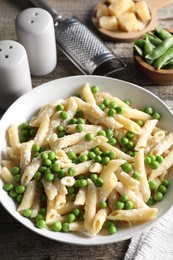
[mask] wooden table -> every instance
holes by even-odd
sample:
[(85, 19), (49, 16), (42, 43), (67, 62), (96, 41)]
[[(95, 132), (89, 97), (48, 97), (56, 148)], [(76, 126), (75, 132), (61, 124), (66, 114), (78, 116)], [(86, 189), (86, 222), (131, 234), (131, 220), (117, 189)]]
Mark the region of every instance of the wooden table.
[[(23, 226), (7, 213), (1, 205), (0, 208), (0, 259), (12, 259), (21, 260), (25, 259), (36, 260), (54, 260), (59, 259), (64, 260), (72, 258), (76, 260), (81, 259), (105, 259), (117, 259), (115, 260), (123, 259), (128, 247), (130, 240), (125, 241), (108, 245), (96, 246), (91, 246), (87, 247), (83, 246), (72, 245), (56, 242), (39, 236), (29, 230)], [(134, 63), (132, 51), (132, 43), (114, 43), (110, 41), (106, 43), (112, 50), (115, 54), (122, 58), (127, 65), (126, 69), (116, 74), (114, 77), (137, 84), (149, 90), (158, 96), (173, 110), (173, 85), (167, 86), (153, 86), (137, 69)], [(32, 6), (29, 1), (19, 0), (0, 0), (0, 40), (8, 40), (6, 39), (16, 40), (15, 29), (15, 19), (18, 13), (23, 10)], [(94, 29), (90, 21), (91, 10), (98, 1), (96, 0), (62, 0), (64, 1), (49, 0), (49, 3), (53, 5), (64, 17), (74, 15)], [(78, 75), (82, 73), (58, 50), (58, 61), (56, 69), (48, 75), (41, 77), (32, 77), (33, 87), (57, 78), (74, 75)], [(158, 11), (159, 23), (162, 27), (168, 28), (173, 27), (173, 5)], [(150, 0), (154, 2), (158, 0)]]

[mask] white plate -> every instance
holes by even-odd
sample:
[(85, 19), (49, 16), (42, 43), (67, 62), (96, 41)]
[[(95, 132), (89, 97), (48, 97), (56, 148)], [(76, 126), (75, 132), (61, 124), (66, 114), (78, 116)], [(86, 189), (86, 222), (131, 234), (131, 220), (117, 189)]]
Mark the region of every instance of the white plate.
[[(6, 129), (13, 123), (19, 124), (31, 118), (32, 115), (37, 112), (40, 107), (56, 99), (62, 98), (66, 98), (77, 93), (80, 88), (87, 82), (93, 85), (99, 85), (101, 91), (106, 91), (123, 100), (128, 99), (132, 102), (133, 106), (138, 108), (142, 108), (146, 106), (152, 106), (155, 110), (161, 114), (161, 126), (169, 131), (173, 131), (173, 117), (170, 111), (164, 103), (152, 93), (140, 87), (127, 82), (122, 81), (105, 77), (95, 76), (88, 76), (77, 76), (58, 79), (44, 84), (35, 88), (21, 97), (14, 103), (11, 106), (5, 113), (0, 122), (0, 162), (6, 154)], [(53, 232), (46, 229), (39, 229), (34, 226), (31, 221), (23, 217), (16, 211), (16, 207), (13, 201), (3, 189), (3, 182), (0, 178), (0, 201), (7, 211), (17, 220), (28, 228), (37, 233), (48, 238), (69, 243), (89, 245), (95, 245), (113, 243), (128, 239), (148, 229), (155, 223), (169, 210), (172, 205), (173, 192), (173, 188), (170, 187), (167, 193), (162, 201), (156, 204), (159, 210), (157, 217), (153, 220), (145, 223), (119, 229), (115, 235), (103, 235), (105, 236), (98, 235), (94, 237), (85, 234), (63, 233)], [(170, 179), (171, 185), (173, 185), (173, 178)]]

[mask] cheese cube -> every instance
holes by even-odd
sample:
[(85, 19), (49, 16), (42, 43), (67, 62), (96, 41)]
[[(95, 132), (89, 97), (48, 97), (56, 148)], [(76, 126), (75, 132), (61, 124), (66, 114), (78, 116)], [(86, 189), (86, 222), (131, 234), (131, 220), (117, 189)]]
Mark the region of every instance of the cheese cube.
[(135, 6), (136, 13), (140, 20), (145, 23), (148, 23), (151, 18), (150, 12), (146, 2), (144, 1), (140, 1), (136, 3)]
[(102, 4), (103, 5), (98, 5), (98, 7), (96, 13), (96, 17), (99, 18), (103, 16), (109, 16), (108, 6), (107, 8), (107, 6)]
[(99, 26), (104, 29), (112, 31), (116, 31), (118, 29), (118, 25), (117, 18), (114, 16), (103, 16), (99, 18)]
[(135, 31), (139, 29), (138, 25), (138, 21), (134, 13), (126, 13), (124, 14), (123, 14), (120, 16), (118, 18), (119, 27), (123, 30), (127, 32), (130, 32)]
[(112, 17), (113, 16), (117, 17), (124, 13), (128, 11), (130, 12), (134, 12), (135, 10), (135, 5), (133, 1), (131, 0), (114, 0), (108, 7), (109, 13)]

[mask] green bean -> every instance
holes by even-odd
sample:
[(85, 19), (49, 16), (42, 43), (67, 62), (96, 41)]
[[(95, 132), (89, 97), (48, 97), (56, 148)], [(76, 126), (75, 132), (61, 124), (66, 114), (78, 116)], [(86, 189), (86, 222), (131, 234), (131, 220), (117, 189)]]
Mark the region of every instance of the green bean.
[(162, 40), (156, 36), (154, 35), (148, 34), (148, 38), (151, 43), (156, 47), (160, 45), (162, 42)]
[(163, 68), (166, 69), (173, 69), (173, 58), (169, 60), (163, 65), (162, 69)]
[(155, 30), (159, 37), (164, 40), (172, 37), (172, 34), (166, 30), (163, 29), (159, 27), (158, 26)]
[(139, 54), (142, 58), (143, 56), (143, 50), (136, 45), (134, 45), (134, 48), (138, 55)]
[(163, 40), (163, 42), (159, 45), (161, 46), (156, 47), (151, 53), (147, 54), (145, 58), (149, 59), (154, 60), (158, 58), (163, 54), (171, 47), (173, 46), (173, 37)]
[(154, 68), (158, 69), (162, 68), (162, 67), (166, 62), (172, 58), (173, 58), (173, 46), (170, 48), (163, 54), (157, 59), (155, 60), (154, 65), (153, 63)]
[(148, 36), (146, 36), (146, 38), (144, 48), (144, 52), (145, 56), (151, 52), (151, 50), (152, 52), (155, 47), (154, 45), (153, 47), (153, 45), (149, 40)]
[(141, 49), (143, 49), (145, 44), (145, 39), (139, 39), (135, 40), (134, 44), (140, 48)]

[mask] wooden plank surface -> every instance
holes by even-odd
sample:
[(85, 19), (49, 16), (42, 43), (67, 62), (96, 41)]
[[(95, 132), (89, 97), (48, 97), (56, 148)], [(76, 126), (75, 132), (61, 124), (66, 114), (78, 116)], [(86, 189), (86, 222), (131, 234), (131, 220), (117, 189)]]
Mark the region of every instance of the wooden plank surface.
[[(103, 245), (98, 247), (94, 246), (87, 247), (83, 246), (72, 245), (61, 243), (44, 238), (37, 235), (20, 224), (5, 211), (1, 205), (0, 207), (0, 259), (14, 259), (21, 260), (26, 259), (35, 260), (54, 260), (58, 259), (67, 260), (72, 258), (76, 260), (81, 259), (89, 259), (93, 260), (98, 259), (114, 259), (118, 260), (123, 259), (129, 244), (130, 240), (120, 242), (108, 245)], [(137, 84), (151, 91), (161, 98), (171, 109), (173, 112), (173, 85), (167, 86), (154, 86), (142, 75), (140, 73), (134, 63), (133, 56), (132, 43), (114, 43), (110, 41), (105, 43), (112, 49), (112, 51), (116, 54), (127, 64), (127, 68), (124, 70), (115, 74), (114, 77)], [(15, 29), (15, 19), (18, 13), (23, 10), (32, 6), (27, 0), (0, 0), (0, 40), (4, 40), (9, 39), (16, 40)], [(49, 3), (53, 5), (62, 15), (64, 18), (72, 15), (76, 16), (94, 30), (90, 20), (91, 10), (98, 1), (94, 0), (58, 0), (49, 0)], [(58, 49), (58, 61), (56, 69), (48, 75), (41, 77), (32, 77), (33, 87), (57, 78), (74, 75), (80, 75), (81, 73)], [(173, 27), (173, 5), (162, 9), (158, 11), (159, 20), (159, 24), (165, 28), (169, 28)]]

